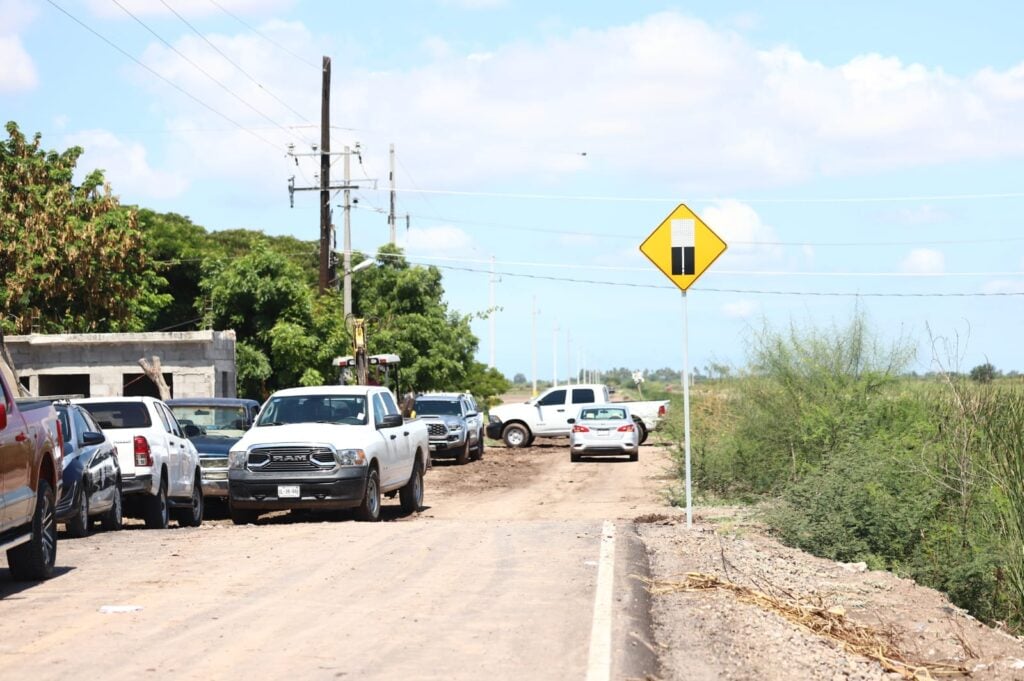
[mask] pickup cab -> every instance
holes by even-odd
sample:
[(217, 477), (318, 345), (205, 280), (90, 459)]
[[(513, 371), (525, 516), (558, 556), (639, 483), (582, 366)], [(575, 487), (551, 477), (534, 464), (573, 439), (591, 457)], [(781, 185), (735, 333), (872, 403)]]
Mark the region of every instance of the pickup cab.
[(482, 417), (478, 411), (474, 400), (467, 393), (426, 393), (415, 398), (413, 410), (415, 415), (427, 424), (431, 457), (453, 456), (459, 465), (463, 465), (471, 459), (476, 460), (482, 457), (484, 450), (484, 437)]
[(57, 531), (54, 509), (60, 490), (60, 472), (62, 468), (62, 442), (57, 413), (49, 400), (16, 402), (12, 391), (0, 372), (0, 550), (6, 550), (9, 569), (13, 578), (20, 580), (42, 580), (52, 576), (56, 557)]
[(380, 519), (381, 495), (399, 496), (403, 511), (409, 514), (422, 508), (423, 477), (430, 464), (427, 426), (419, 419), (405, 421), (390, 390), (382, 387), (329, 385), (286, 389), (276, 392), (265, 403), (255, 424), (232, 448), (228, 456), (229, 515), (235, 524), (253, 523), (261, 512), (297, 509), (355, 509), (359, 520), (376, 521)]
[(172, 516), (182, 526), (196, 527), (202, 523), (204, 504), (199, 457), (196, 448), (186, 436), (173, 414), (163, 401), (150, 397), (92, 397), (72, 399), (72, 403), (81, 405), (89, 412), (115, 446), (121, 474), (125, 516), (142, 516), (148, 529), (166, 529)]
[[(608, 386), (601, 384), (577, 384), (551, 388), (525, 403), (499, 405), (490, 409), (486, 435), (492, 439), (505, 441), (506, 446), (514, 448), (530, 446), (535, 437), (569, 437), (573, 426), (568, 420), (577, 417), (583, 407), (610, 403)], [(639, 442), (643, 443), (650, 432), (655, 430), (667, 411), (668, 400), (655, 401), (638, 401), (626, 402), (637, 429)]]

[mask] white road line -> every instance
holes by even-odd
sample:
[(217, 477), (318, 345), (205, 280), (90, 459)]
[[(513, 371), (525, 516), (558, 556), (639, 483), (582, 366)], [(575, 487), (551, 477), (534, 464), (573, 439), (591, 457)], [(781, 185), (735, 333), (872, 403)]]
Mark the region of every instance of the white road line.
[(587, 675), (587, 681), (607, 681), (611, 675), (611, 641), (615, 543), (615, 525), (610, 521), (603, 521), (602, 534), (590, 645)]

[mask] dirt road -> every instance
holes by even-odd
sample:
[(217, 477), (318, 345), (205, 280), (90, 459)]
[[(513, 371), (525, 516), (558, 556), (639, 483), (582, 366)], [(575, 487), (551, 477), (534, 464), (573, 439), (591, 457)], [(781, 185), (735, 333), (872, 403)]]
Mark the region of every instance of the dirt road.
[(662, 457), (646, 446), (639, 463), (570, 463), (564, 444), (514, 452), (492, 447), (481, 461), (460, 467), (439, 462), (426, 478), (426, 509), (415, 517), (401, 517), (396, 503), (386, 505), (385, 523), (367, 524), (336, 517), (282, 515), (253, 526), (235, 527), (225, 520), (208, 522), (200, 528), (149, 531), (138, 528), (59, 542), (57, 578), (27, 587), (16, 584), (0, 569), (0, 678), (134, 678), (257, 679), (300, 678), (521, 679), (622, 678), (655, 672), (643, 624), (647, 611), (643, 592), (628, 575), (644, 567), (629, 518), (658, 508)]
[[(645, 445), (638, 463), (599, 461), (571, 464), (563, 443), (512, 451), (492, 446), (482, 460), (461, 467), (439, 461), (426, 478), (426, 509), (404, 518), (395, 502), (384, 506), (385, 523), (367, 524), (336, 516), (280, 514), (240, 528), (223, 519), (208, 521), (200, 528), (148, 531), (138, 528), (59, 543), (58, 576), (44, 584), (18, 585), (0, 568), (0, 679), (345, 679), (586, 679), (760, 679), (846, 679), (868, 681), (936, 676), (1004, 681), (1024, 678), (1024, 642), (965, 616), (938, 593), (891, 574), (819, 559), (778, 544), (742, 509), (696, 507), (693, 530), (686, 530), (682, 511), (665, 505), (667, 454)], [(870, 643), (858, 649), (840, 635), (848, 630)], [(714, 578), (695, 586), (692, 573)]]

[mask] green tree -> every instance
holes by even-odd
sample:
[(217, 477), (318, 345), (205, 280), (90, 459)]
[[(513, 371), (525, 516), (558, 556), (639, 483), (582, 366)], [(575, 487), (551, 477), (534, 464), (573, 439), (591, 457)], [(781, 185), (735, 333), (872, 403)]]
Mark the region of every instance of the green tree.
[(990, 383), (1001, 374), (991, 363), (986, 362), (971, 369), (969, 376), (971, 380), (981, 383)]
[(8, 139), (0, 144), (0, 310), (4, 319), (13, 319), (13, 331), (29, 332), (36, 319), (42, 332), (133, 331), (145, 329), (170, 302), (171, 297), (158, 291), (165, 283), (147, 264), (135, 210), (121, 205), (105, 183), (102, 171), (91, 171), (79, 186), (73, 185), (73, 175), (83, 148), (73, 147), (62, 152), (43, 150), (38, 132), (29, 142), (13, 121), (6, 125)]

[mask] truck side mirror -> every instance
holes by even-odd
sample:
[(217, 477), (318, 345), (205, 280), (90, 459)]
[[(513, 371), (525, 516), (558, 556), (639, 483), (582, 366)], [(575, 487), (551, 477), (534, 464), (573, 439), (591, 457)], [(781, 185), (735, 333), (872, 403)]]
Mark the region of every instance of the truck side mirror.
[(7, 416), (6, 405), (2, 402), (0, 402), (0, 430), (6, 429), (7, 425)]

